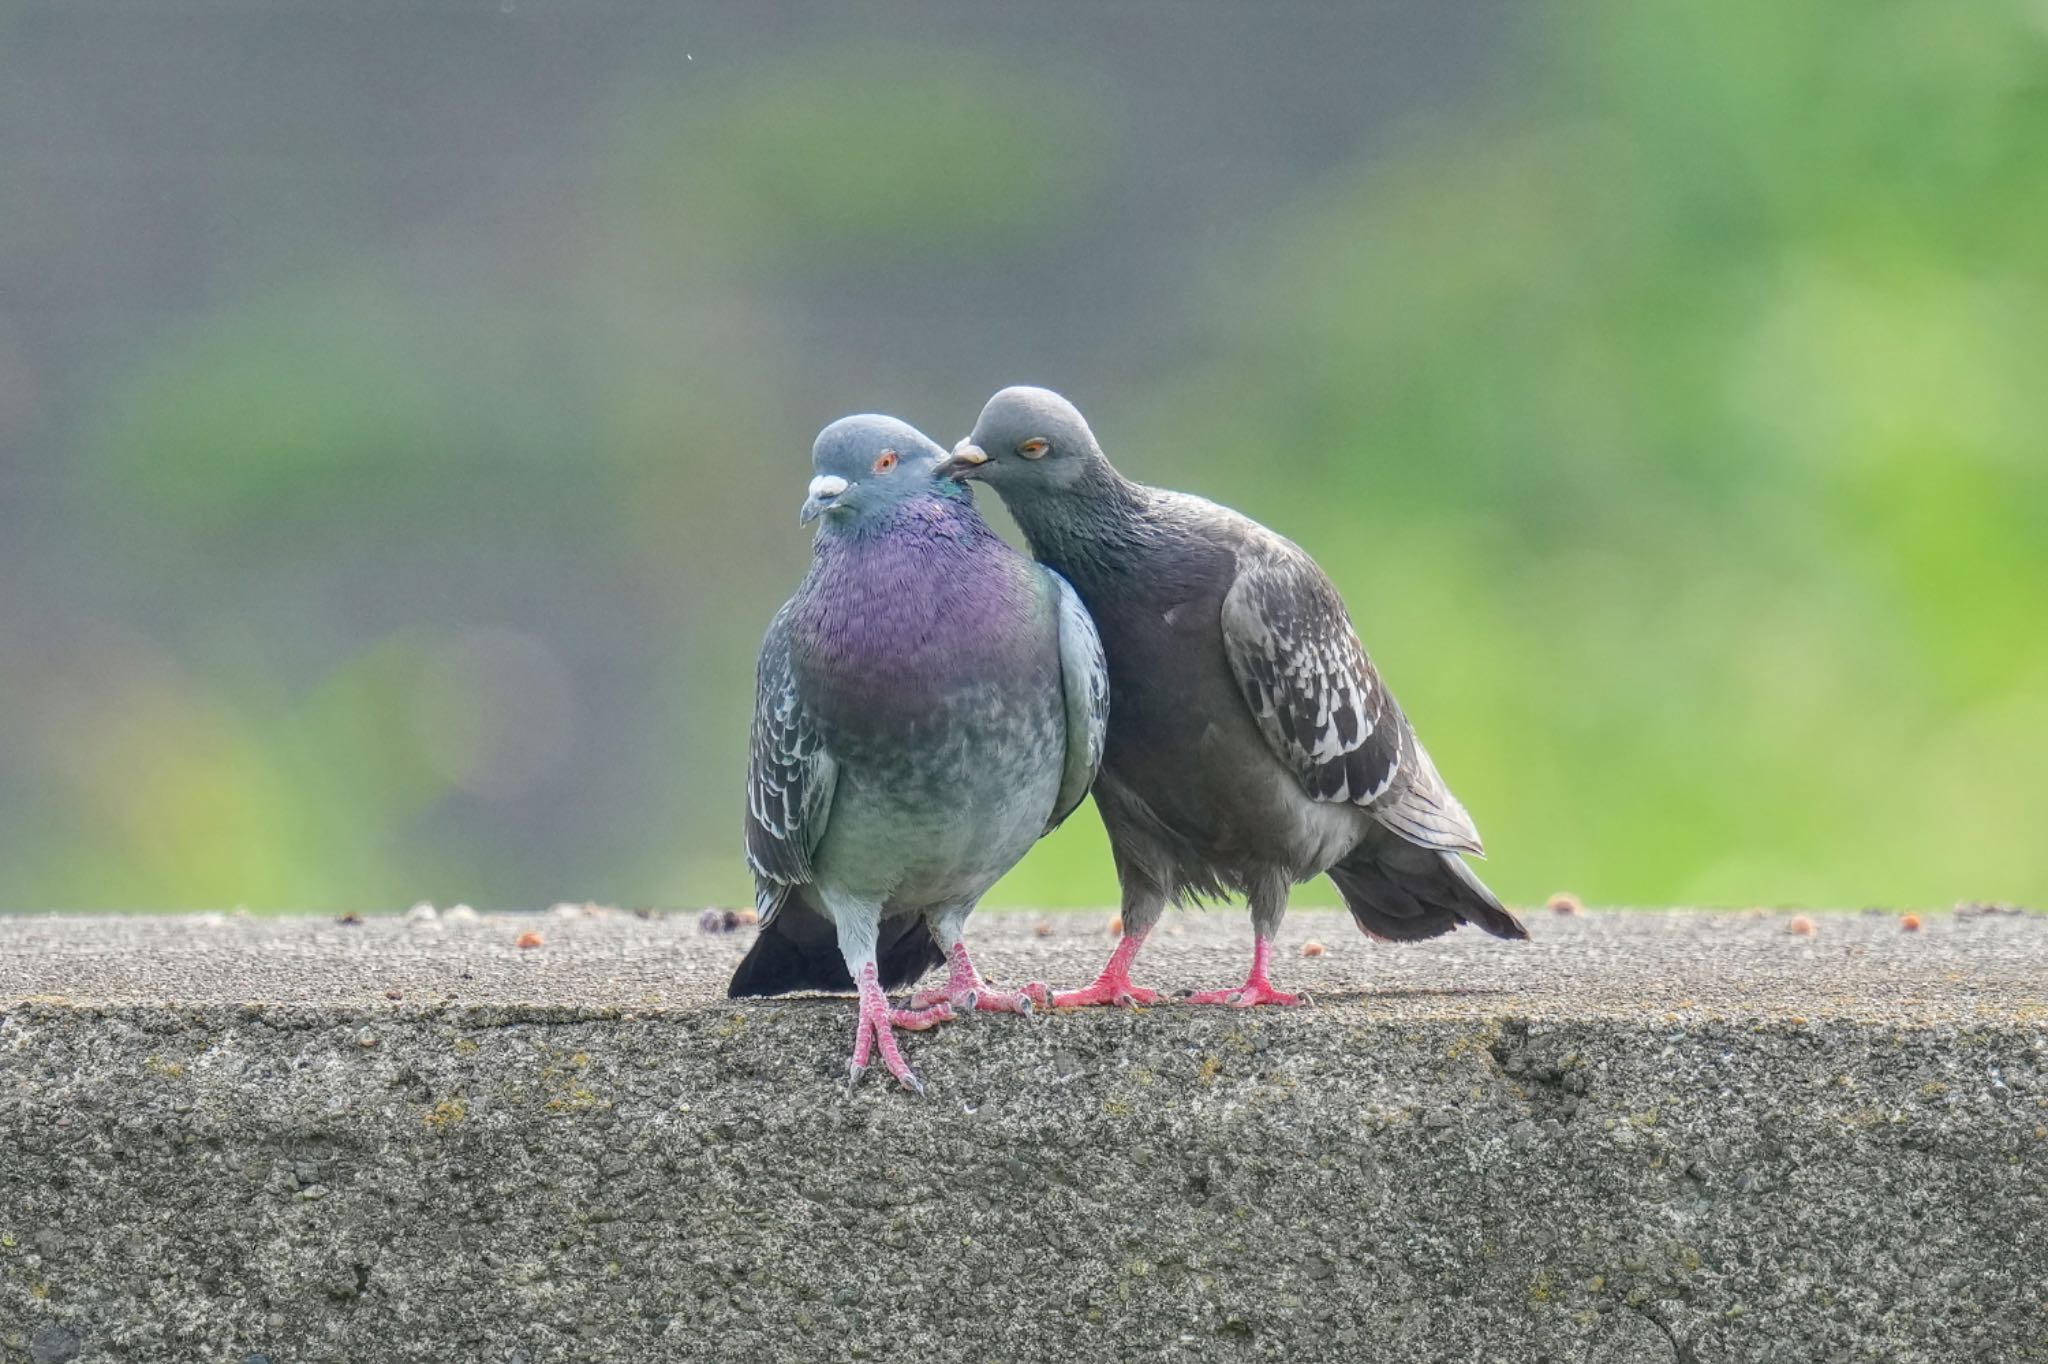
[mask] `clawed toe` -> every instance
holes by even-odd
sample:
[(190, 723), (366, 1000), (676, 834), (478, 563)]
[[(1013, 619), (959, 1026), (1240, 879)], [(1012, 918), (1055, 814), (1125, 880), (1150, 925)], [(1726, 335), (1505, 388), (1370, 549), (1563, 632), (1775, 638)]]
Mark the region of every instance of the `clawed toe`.
[(962, 1013), (985, 1012), (1003, 1012), (1029, 1015), (1035, 1007), (1050, 1004), (1050, 989), (1044, 982), (1031, 982), (1014, 991), (1002, 990), (981, 977), (963, 943), (956, 943), (949, 953), (953, 964), (946, 985), (920, 991), (910, 1000), (913, 1007), (945, 1003)]
[(1014, 991), (999, 990), (984, 981), (976, 986), (951, 991), (935, 989), (922, 992), (911, 999), (912, 1006), (948, 1007), (960, 1014), (979, 1012), (998, 1012), (1030, 1015), (1036, 1007), (1049, 1005), (1051, 998), (1049, 988), (1042, 982), (1032, 982)]
[(1253, 966), (1248, 978), (1242, 986), (1200, 992), (1186, 996), (1183, 1002), (1191, 1005), (1248, 1008), (1267, 1005), (1278, 1006), (1292, 1006), (1306, 1002), (1306, 996), (1279, 991), (1272, 986), (1268, 974), (1271, 945), (1268, 937), (1258, 936), (1255, 941)]
[(923, 1031), (944, 1022), (953, 1021), (956, 1016), (950, 1001), (942, 999), (936, 1004), (922, 1008), (891, 1008), (888, 1012), (889, 1022), (896, 1027), (913, 1031)]
[(990, 991), (980, 994), (976, 999), (973, 1007), (985, 1012), (1006, 1012), (1029, 1016), (1037, 1005), (1049, 997), (1049, 992), (1043, 983), (1034, 983), (1015, 991)]
[(857, 1085), (867, 1070), (871, 1057), (878, 1052), (890, 1072), (905, 1089), (923, 1096), (926, 1086), (905, 1062), (895, 1037), (896, 1030), (921, 1031), (955, 1018), (952, 1006), (946, 999), (924, 1008), (892, 1007), (878, 983), (874, 966), (868, 963), (860, 972), (854, 1049), (848, 1068), (848, 1086)]
[(1128, 1008), (1157, 1004), (1160, 998), (1158, 991), (1127, 983), (1099, 981), (1079, 990), (1053, 995), (1050, 1002), (1054, 1008), (1072, 1008), (1110, 1006)]
[(1130, 1008), (1158, 1003), (1160, 996), (1157, 991), (1131, 983), (1129, 972), (1146, 935), (1141, 931), (1125, 935), (1096, 980), (1084, 988), (1051, 996), (1050, 1003), (1054, 1008), (1072, 1008), (1110, 1006)]

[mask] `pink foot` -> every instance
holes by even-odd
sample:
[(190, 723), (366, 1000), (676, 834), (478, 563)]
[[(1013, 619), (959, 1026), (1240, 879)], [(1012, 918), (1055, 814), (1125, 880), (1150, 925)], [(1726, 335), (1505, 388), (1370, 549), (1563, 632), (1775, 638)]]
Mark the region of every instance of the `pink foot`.
[(1217, 1005), (1246, 1008), (1262, 1005), (1290, 1006), (1302, 1003), (1302, 995), (1277, 991), (1269, 981), (1268, 968), (1270, 941), (1259, 936), (1255, 941), (1254, 964), (1245, 985), (1202, 992), (1188, 996), (1183, 1002), (1194, 1005)]
[(1087, 1007), (1109, 1005), (1124, 1007), (1157, 1004), (1161, 998), (1157, 991), (1132, 984), (1129, 975), (1130, 967), (1142, 944), (1144, 934), (1126, 935), (1120, 942), (1102, 972), (1092, 984), (1081, 989), (1054, 995), (1051, 1000), (1052, 1006), (1058, 1008)]
[(1155, 990), (1133, 984), (1126, 979), (1113, 980), (1106, 977), (1099, 978), (1089, 986), (1076, 990), (1057, 994), (1052, 997), (1053, 1008), (1066, 1008), (1102, 1006), (1131, 1007), (1157, 1004), (1162, 996)]
[(954, 1020), (955, 1015), (949, 1003), (944, 1000), (931, 1007), (898, 1008), (892, 1007), (888, 1010), (889, 1021), (894, 1027), (912, 1031), (922, 1031), (930, 1029), (940, 1023)]
[(875, 966), (871, 963), (862, 968), (858, 984), (859, 997), (855, 1045), (849, 1068), (849, 1084), (857, 1083), (867, 1069), (872, 1052), (878, 1050), (890, 1073), (906, 1088), (921, 1095), (925, 1086), (904, 1060), (894, 1036), (895, 1028), (920, 1031), (953, 1018), (951, 1007), (945, 1004), (926, 1009), (893, 1009), (878, 983)]
[(952, 964), (946, 985), (921, 991), (912, 998), (912, 1005), (918, 1007), (949, 1004), (957, 1008), (970, 1011), (993, 1011), (1030, 1014), (1035, 1006), (1046, 1006), (1050, 1000), (1049, 986), (1042, 982), (1031, 982), (1014, 991), (1003, 991), (982, 978), (971, 960), (964, 943), (957, 943), (950, 954)]

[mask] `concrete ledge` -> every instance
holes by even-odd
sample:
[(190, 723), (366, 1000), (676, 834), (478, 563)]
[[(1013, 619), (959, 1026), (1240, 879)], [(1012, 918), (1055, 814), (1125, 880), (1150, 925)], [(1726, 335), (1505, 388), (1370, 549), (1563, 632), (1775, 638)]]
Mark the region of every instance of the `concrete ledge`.
[[(0, 919), (0, 1361), (489, 1361), (1166, 1358), (1660, 1362), (2048, 1360), (2048, 918), (1935, 916), (1915, 935), (1890, 916), (1820, 915), (1815, 937), (1790, 936), (1784, 917), (1638, 913), (1541, 920), (1519, 948), (1468, 934), (1407, 948), (1372, 945), (1330, 914), (1290, 919), (1281, 983), (1315, 991), (1313, 1008), (1241, 1014), (1176, 1008), (962, 1021), (906, 1043), (934, 1092), (921, 1102), (875, 1081), (849, 1095), (835, 1082), (851, 1030), (844, 1001), (728, 1003), (714, 995), (744, 936), (701, 936), (692, 917), (487, 918), (473, 922)], [(1058, 917), (1045, 938), (1023, 917), (978, 920), (990, 974), (1084, 979), (1109, 946), (1101, 915)], [(1241, 915), (1181, 916), (1147, 953), (1153, 985), (1213, 986), (1243, 969)]]

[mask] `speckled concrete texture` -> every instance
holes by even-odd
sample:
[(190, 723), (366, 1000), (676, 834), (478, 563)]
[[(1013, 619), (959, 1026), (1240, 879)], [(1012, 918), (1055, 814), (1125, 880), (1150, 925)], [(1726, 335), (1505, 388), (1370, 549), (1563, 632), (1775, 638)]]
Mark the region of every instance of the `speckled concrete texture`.
[[(726, 1002), (716, 993), (746, 934), (700, 934), (694, 915), (576, 914), (453, 920), (0, 919), (0, 1361), (486, 1361), (1184, 1358), (1701, 1364), (2048, 1359), (2048, 917), (1934, 914), (1913, 934), (1893, 914), (1817, 914), (1806, 937), (1784, 915), (1538, 914), (1530, 945), (1465, 934), (1411, 947), (1370, 944), (1334, 914), (1293, 915), (1275, 976), (1314, 1005), (1249, 1013), (1174, 1007), (964, 1020), (905, 1041), (932, 1093), (921, 1101), (871, 1077), (850, 1095), (838, 1080), (852, 1030), (849, 1000)], [(975, 923), (991, 976), (1083, 982), (1110, 947), (1105, 915), (985, 915)], [(1148, 950), (1140, 981), (1177, 990), (1232, 981), (1245, 967), (1245, 919), (1222, 911), (1175, 917)]]

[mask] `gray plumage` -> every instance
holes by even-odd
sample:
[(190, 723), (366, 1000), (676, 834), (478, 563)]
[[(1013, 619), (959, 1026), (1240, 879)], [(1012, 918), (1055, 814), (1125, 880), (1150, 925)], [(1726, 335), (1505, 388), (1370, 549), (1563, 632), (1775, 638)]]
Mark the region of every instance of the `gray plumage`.
[(837, 422), (818, 438), (809, 514), (823, 515), (810, 573), (770, 624), (760, 657), (747, 789), (745, 844), (763, 930), (728, 988), (735, 995), (855, 986), (864, 962), (876, 962), (882, 989), (906, 985), (955, 948), (968, 914), (985, 891), (1086, 796), (1101, 756), (1108, 688), (1099, 640), (1076, 594), (1055, 574), (1014, 551), (987, 527), (964, 489), (932, 477), (945, 453), (909, 426), (881, 416)]
[(1111, 722), (1096, 796), (1123, 884), (1126, 931), (1144, 932), (1167, 901), (1234, 891), (1248, 896), (1261, 939), (1277, 930), (1291, 884), (1328, 872), (1363, 929), (1383, 938), (1421, 939), (1469, 922), (1501, 937), (1526, 937), (1526, 931), (1461, 860), (1482, 851), (1481, 838), (1364, 650), (1333, 584), (1303, 549), (1248, 518), (1201, 498), (1133, 483), (1112, 469), (1080, 413), (1056, 393), (1015, 387), (997, 394), (941, 473), (989, 482), (1003, 496), (1039, 559), (1067, 577), (1092, 612), (1104, 643), (1111, 677)]

